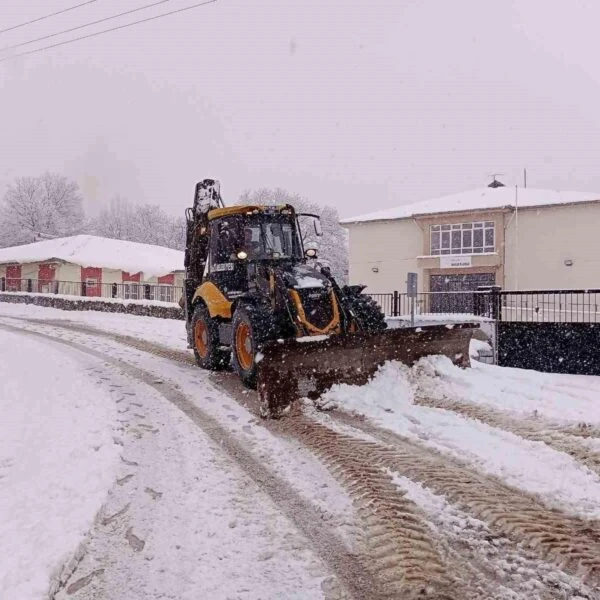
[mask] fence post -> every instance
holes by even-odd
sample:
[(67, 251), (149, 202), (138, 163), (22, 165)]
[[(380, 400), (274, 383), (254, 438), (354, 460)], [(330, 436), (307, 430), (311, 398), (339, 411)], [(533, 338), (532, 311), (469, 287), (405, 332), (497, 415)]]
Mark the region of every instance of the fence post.
[(497, 321), (501, 320), (502, 316), (501, 305), (501, 286), (491, 286), (490, 291), (491, 291), (492, 305), (491, 315), (492, 319)]
[(475, 316), (483, 316), (483, 291), (480, 287), (472, 292), (473, 300), (473, 312)]
[(399, 293), (396, 289), (393, 293), (393, 295), (392, 316), (395, 317), (399, 316)]

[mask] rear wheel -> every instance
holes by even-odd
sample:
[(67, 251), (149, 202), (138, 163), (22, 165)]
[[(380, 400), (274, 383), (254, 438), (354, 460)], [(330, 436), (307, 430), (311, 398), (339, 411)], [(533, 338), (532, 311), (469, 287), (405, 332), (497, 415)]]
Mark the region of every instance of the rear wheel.
[(226, 367), (229, 363), (230, 357), (230, 353), (219, 348), (220, 344), (219, 340), (218, 323), (210, 317), (208, 309), (202, 303), (194, 309), (192, 320), (192, 333), (194, 354), (198, 365), (203, 368), (211, 370), (216, 370)]
[(368, 295), (351, 291), (347, 291), (346, 296), (349, 306), (356, 319), (357, 323), (354, 327), (350, 327), (351, 331), (354, 330), (370, 332), (378, 332), (387, 329), (387, 325), (385, 321), (385, 317), (379, 305)]
[(235, 311), (232, 322), (232, 351), (233, 367), (245, 385), (252, 388), (256, 387), (258, 370), (256, 359), (264, 342), (273, 337), (274, 326), (271, 314), (267, 311), (251, 305), (241, 305)]

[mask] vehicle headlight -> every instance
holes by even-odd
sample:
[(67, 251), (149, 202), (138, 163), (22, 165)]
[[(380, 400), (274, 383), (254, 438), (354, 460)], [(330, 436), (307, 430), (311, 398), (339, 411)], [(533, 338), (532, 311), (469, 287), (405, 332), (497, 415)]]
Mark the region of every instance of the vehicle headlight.
[(237, 258), (241, 260), (245, 260), (248, 256), (247, 252), (246, 252), (242, 250), (237, 253)]

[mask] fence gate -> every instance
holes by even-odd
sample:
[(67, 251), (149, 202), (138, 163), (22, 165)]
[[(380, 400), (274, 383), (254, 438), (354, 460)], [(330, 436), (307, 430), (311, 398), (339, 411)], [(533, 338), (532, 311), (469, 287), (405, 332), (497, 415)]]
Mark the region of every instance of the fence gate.
[(430, 289), (433, 294), (431, 295), (430, 310), (433, 313), (453, 313), (474, 314), (474, 291), (483, 286), (493, 286), (495, 283), (495, 273), (481, 273), (479, 274), (452, 274), (430, 275)]

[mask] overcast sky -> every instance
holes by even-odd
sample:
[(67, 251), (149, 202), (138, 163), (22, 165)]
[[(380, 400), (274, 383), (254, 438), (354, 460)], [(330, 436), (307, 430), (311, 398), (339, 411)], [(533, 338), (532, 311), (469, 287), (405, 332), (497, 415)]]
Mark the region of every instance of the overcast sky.
[[(134, 201), (157, 203), (176, 215), (191, 203), (195, 181), (209, 176), (221, 180), (225, 198), (233, 201), (245, 189), (280, 186), (322, 204), (335, 205), (343, 217), (485, 185), (495, 171), (508, 184), (522, 183), (522, 168), (528, 167), (528, 186), (600, 192), (600, 38), (597, 33), (600, 4), (593, 0), (452, 0), (219, 0), (213, 4), (0, 64), (0, 193), (15, 176), (54, 170), (77, 179), (92, 212), (117, 193)], [(98, 0), (77, 10), (0, 35), (2, 48), (148, 4), (157, 0)], [(79, 3), (83, 0), (0, 0), (0, 29)], [(194, 4), (200, 0), (170, 0), (155, 8), (15, 50), (19, 52)]]

